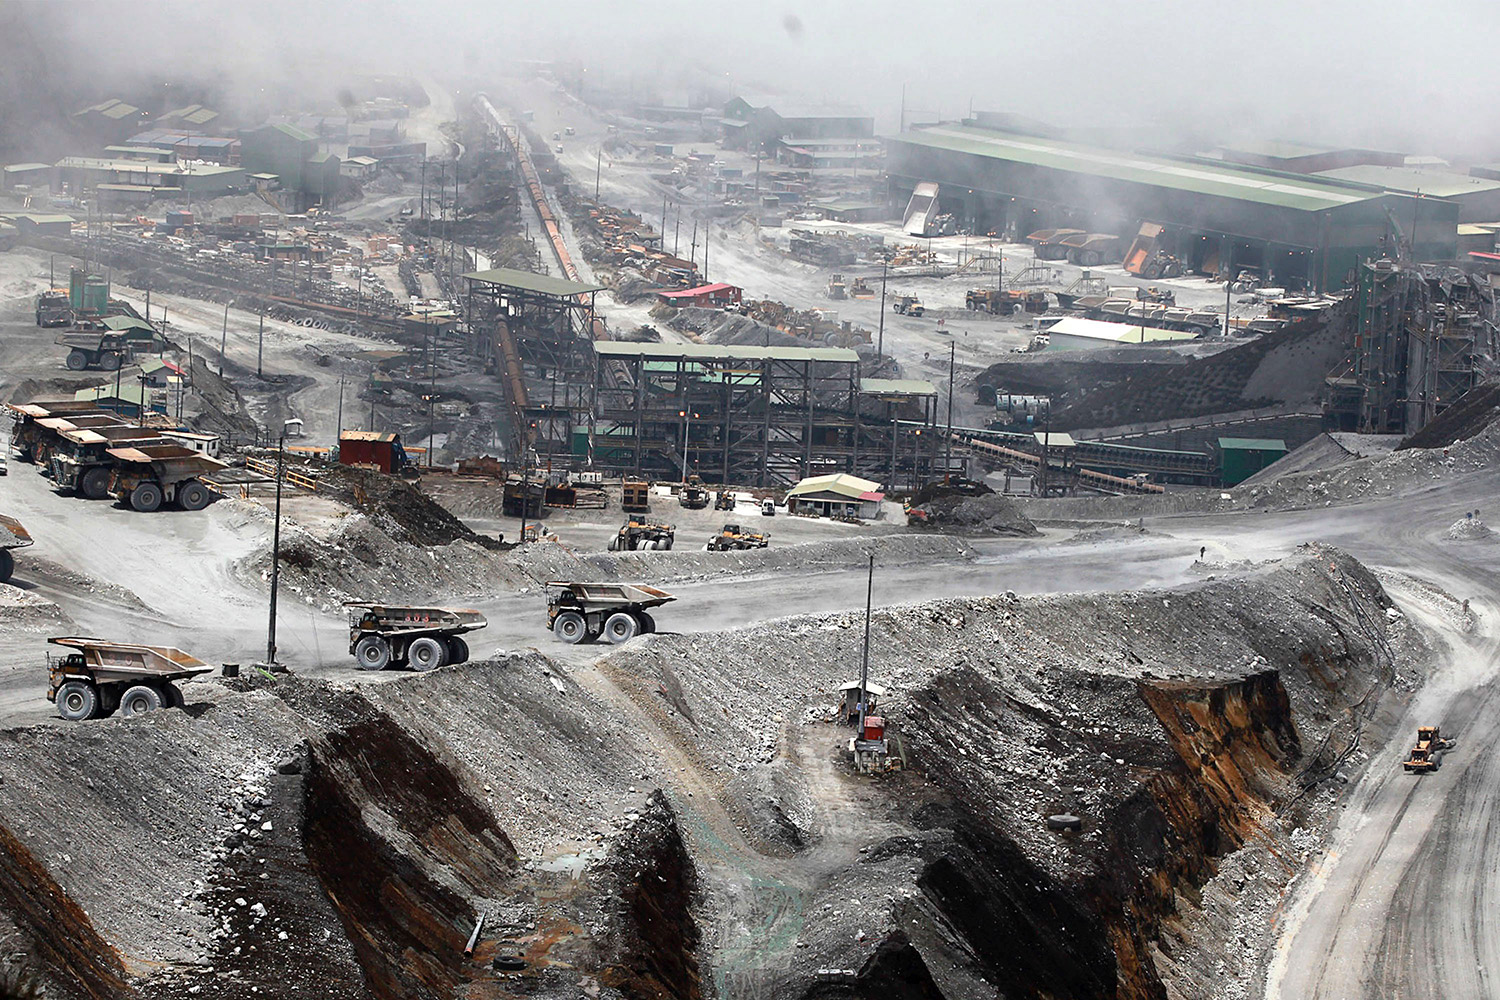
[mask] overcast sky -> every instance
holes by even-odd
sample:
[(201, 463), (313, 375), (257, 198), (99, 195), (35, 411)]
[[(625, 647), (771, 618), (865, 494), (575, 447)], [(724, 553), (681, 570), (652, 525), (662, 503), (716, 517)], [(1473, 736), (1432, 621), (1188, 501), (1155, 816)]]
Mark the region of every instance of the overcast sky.
[(904, 83), (908, 108), (952, 118), (976, 109), (1008, 110), (1066, 124), (1139, 126), (1165, 137), (1283, 138), (1500, 159), (1493, 53), (1500, 50), (1500, 3), (1360, 0), (1209, 2), (1202, 0), (1069, 0), (970, 3), (881, 0), (770, 3), (687, 0), (475, 2), (468, 0), (305, 0), (34, 3), (0, 0), (0, 63), (17, 56), (16, 46), (56, 46), (43, 67), (44, 82), (76, 90), (121, 72), (172, 75), (181, 69), (252, 91), (269, 79), (308, 81), (326, 92), (343, 76), (360, 72), (410, 72), (447, 80), (465, 68), (481, 79), (533, 58), (575, 58), (602, 76), (621, 74), (684, 81), (691, 76), (723, 78), (737, 88), (784, 94), (790, 100), (856, 103), (876, 115), (881, 131), (896, 128)]

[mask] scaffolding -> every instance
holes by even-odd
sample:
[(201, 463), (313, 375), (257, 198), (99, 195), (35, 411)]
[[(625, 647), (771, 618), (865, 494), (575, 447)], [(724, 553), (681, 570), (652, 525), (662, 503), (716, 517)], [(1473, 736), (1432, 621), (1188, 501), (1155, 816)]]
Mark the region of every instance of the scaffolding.
[(1360, 265), (1351, 363), (1327, 379), (1327, 409), (1332, 423), (1344, 429), (1373, 433), (1411, 434), (1418, 431), (1485, 377), (1497, 358), (1495, 296), (1487, 276), (1476, 267), (1451, 264), (1415, 264), (1383, 259)]
[(509, 455), (520, 455), (529, 448), (543, 461), (570, 456), (575, 429), (588, 426), (594, 356), (591, 342), (598, 326), (593, 297), (603, 286), (561, 279), (529, 272), (502, 268), (463, 275), (467, 283), (466, 313), (473, 350), (492, 362), (502, 384), (509, 410)]
[[(890, 488), (930, 475), (938, 448), (936, 390), (927, 382), (860, 379), (858, 354), (848, 349), (608, 342), (594, 344), (592, 419), (587, 442), (575, 441), (573, 456), (591, 455), (595, 467), (639, 477), (676, 480), (694, 472), (707, 481), (784, 488), (810, 476), (844, 472), (883, 479)], [(903, 417), (915, 418), (911, 428), (899, 424)]]

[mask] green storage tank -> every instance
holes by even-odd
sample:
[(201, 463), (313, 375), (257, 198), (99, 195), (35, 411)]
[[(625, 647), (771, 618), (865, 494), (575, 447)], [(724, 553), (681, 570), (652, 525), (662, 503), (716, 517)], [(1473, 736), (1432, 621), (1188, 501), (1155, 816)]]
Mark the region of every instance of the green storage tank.
[(90, 275), (86, 278), (83, 290), (83, 305), (80, 311), (88, 315), (99, 316), (105, 315), (108, 309), (109, 301), (110, 285), (107, 279), (99, 275)]

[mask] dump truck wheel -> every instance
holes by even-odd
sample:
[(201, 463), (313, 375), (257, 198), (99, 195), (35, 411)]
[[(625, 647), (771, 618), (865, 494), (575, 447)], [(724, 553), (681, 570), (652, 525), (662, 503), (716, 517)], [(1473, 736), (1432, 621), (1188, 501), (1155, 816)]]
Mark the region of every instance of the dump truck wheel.
[(583, 615), (574, 611), (564, 611), (557, 615), (553, 624), (553, 632), (563, 641), (570, 644), (576, 644), (583, 641), (588, 630)]
[(62, 683), (55, 696), (55, 703), (60, 717), (69, 721), (83, 721), (93, 717), (99, 708), (99, 693), (93, 685), (81, 680), (72, 680)]
[(86, 369), (88, 365), (88, 356), (80, 350), (75, 349), (70, 351), (65, 360), (65, 365), (68, 370), (75, 371), (81, 371)]
[(6, 583), (11, 579), (14, 569), (14, 558), (9, 550), (0, 549), (0, 583)]
[(671, 550), (673, 546), (674, 537), (670, 536), (663, 540), (663, 548), (666, 550)]
[(355, 646), (354, 653), (359, 668), (363, 670), (376, 671), (385, 669), (391, 661), (391, 648), (384, 638), (374, 635), (367, 635), (360, 638)]
[(619, 542), (618, 536), (614, 536), (607, 542), (607, 551), (614, 552), (612, 551), (617, 551)]
[(153, 483), (141, 483), (130, 492), (130, 504), (137, 512), (153, 512), (159, 509), (163, 500), (161, 488)]
[(463, 663), (468, 661), (470, 654), (469, 648), (465, 640), (457, 636), (451, 636), (446, 639), (446, 643), (449, 663)]
[(112, 353), (107, 353), (100, 356), (100, 367), (106, 371), (115, 371), (122, 367), (122, 359), (120, 355)]
[(613, 644), (623, 644), (636, 636), (640, 630), (640, 623), (630, 612), (616, 612), (608, 617), (604, 623), (603, 636), (606, 642)]
[(185, 511), (196, 511), (201, 510), (209, 504), (211, 497), (209, 490), (201, 482), (190, 482), (180, 488), (177, 495), (178, 504)]
[(656, 632), (656, 624), (653, 617), (648, 613), (643, 611), (636, 614), (639, 621), (641, 634), (651, 634)]
[(121, 697), (120, 713), (123, 718), (131, 718), (158, 710), (163, 706), (163, 698), (161, 692), (149, 685), (137, 684), (127, 689)]
[(112, 470), (106, 467), (96, 467), (85, 472), (79, 483), (78, 492), (88, 499), (97, 500), (105, 498), (108, 494), (108, 485)]
[(185, 708), (185, 699), (183, 693), (176, 685), (169, 683), (165, 683), (162, 687), (162, 692), (164, 696), (163, 702), (166, 707), (180, 709)]
[(447, 662), (447, 651), (443, 642), (431, 636), (424, 636), (410, 642), (407, 655), (410, 664), (416, 671), (425, 672), (438, 668)]

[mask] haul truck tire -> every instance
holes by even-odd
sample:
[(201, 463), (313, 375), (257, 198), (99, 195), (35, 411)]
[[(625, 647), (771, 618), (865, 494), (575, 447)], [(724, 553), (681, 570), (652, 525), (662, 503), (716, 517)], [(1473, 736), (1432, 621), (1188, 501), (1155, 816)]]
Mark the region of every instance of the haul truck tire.
[(101, 368), (105, 371), (114, 371), (120, 369), (122, 365), (122, 356), (116, 353), (106, 353), (101, 355), (99, 363)]
[(59, 688), (55, 697), (55, 703), (60, 717), (69, 721), (83, 721), (94, 717), (99, 707), (99, 697), (97, 689), (89, 683), (79, 680), (71, 680), (63, 683)]
[(570, 644), (577, 644), (583, 640), (588, 630), (583, 615), (574, 611), (563, 611), (556, 616), (553, 625), (553, 632), (563, 641)]
[(209, 503), (211, 499), (211, 494), (206, 486), (199, 482), (195, 481), (184, 484), (179, 489), (177, 495), (178, 504), (184, 511), (196, 511), (204, 509)]
[(158, 710), (163, 706), (162, 693), (150, 685), (138, 684), (127, 689), (121, 697), (119, 712), (123, 718), (131, 718)]
[(88, 365), (88, 356), (82, 351), (73, 348), (68, 354), (65, 361), (65, 365), (68, 370), (75, 371), (81, 371), (86, 369)]
[(108, 485), (112, 470), (106, 467), (94, 467), (85, 472), (79, 483), (78, 492), (88, 499), (97, 500), (105, 498), (108, 494)]
[(385, 669), (391, 661), (391, 647), (381, 636), (367, 635), (360, 638), (355, 646), (354, 653), (358, 667), (363, 670), (376, 671)]
[(129, 497), (131, 507), (139, 512), (154, 512), (160, 508), (163, 498), (161, 488), (154, 483), (147, 482), (138, 484), (131, 492)]
[(446, 638), (446, 643), (449, 663), (463, 663), (468, 661), (470, 654), (469, 648), (465, 640), (458, 636), (451, 636)]
[(631, 613), (622, 611), (611, 614), (605, 621), (603, 632), (603, 639), (612, 644), (623, 644), (633, 638), (640, 630), (640, 623)]
[(14, 558), (8, 550), (0, 549), (0, 583), (6, 583), (11, 579), (14, 569)]
[(411, 666), (421, 673), (441, 667), (447, 660), (446, 650), (443, 642), (431, 636), (423, 636), (412, 641), (408, 648), (407, 657)]
[(651, 634), (656, 632), (656, 624), (653, 617), (645, 611), (635, 613), (640, 623), (640, 630), (641, 634)]

